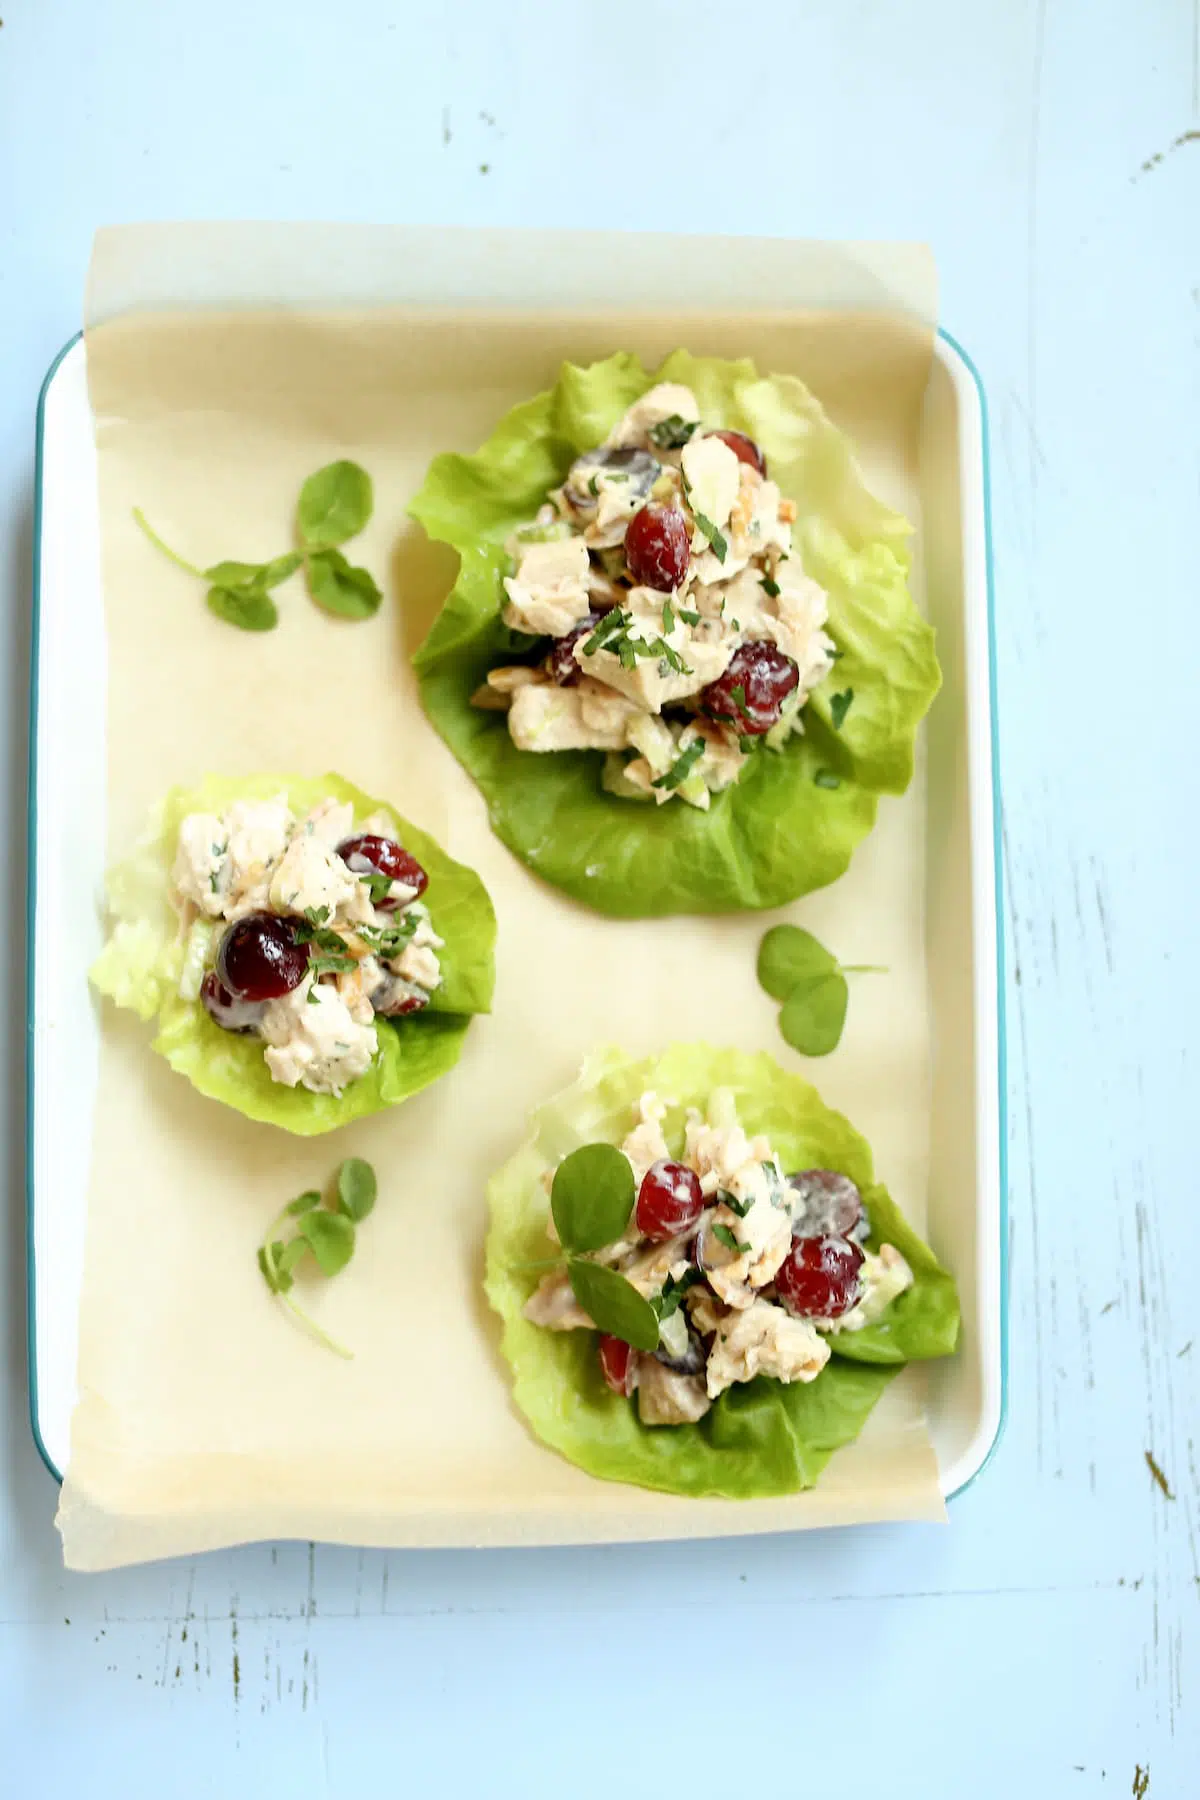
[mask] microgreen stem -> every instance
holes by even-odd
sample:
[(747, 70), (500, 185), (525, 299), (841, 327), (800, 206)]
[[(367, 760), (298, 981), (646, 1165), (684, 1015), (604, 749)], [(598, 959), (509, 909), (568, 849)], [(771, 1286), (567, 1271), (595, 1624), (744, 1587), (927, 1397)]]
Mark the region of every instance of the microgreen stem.
[(887, 966), (874, 965), (844, 965), (839, 965), (843, 974), (872, 973), (889, 973)]
[(287, 1306), (304, 1328), (322, 1345), (346, 1360), (353, 1360), (353, 1352), (329, 1334), (287, 1293), (277, 1293), (277, 1297)]
[(205, 571), (190, 563), (167, 545), (151, 526), (140, 508), (134, 507), (132, 511), (136, 522), (151, 542), (158, 550), (179, 567), (190, 574), (202, 580), (207, 579)]
[(277, 1272), (272, 1252), (272, 1246), (275, 1239), (275, 1235), (286, 1223), (290, 1216), (289, 1208), (285, 1206), (272, 1222), (267, 1232), (263, 1248), (266, 1259), (274, 1276)]

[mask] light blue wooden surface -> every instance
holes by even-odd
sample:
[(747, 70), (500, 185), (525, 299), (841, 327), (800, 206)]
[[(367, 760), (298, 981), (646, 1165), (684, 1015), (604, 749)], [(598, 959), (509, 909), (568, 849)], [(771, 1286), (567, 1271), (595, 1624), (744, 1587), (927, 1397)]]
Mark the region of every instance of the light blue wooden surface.
[[(64, 1575), (51, 1522), (56, 1490), (34, 1455), (26, 1418), (22, 1299), (20, 945), (14, 928), (3, 956), (10, 1017), (0, 1081), (9, 1164), (0, 1468), (0, 1795), (78, 1784), (90, 1795), (659, 1794), (669, 1785), (726, 1793), (763, 1780), (797, 1794), (871, 1785), (894, 1800), (1124, 1795), (1148, 1773), (1153, 1800), (1200, 1793), (1196, 1231), (1197, 809), (1197, 491), (1200, 73), (1195, 0), (814, 0), (745, 7), (665, 0), (400, 6), (369, 0), (3, 0), (0, 34), (0, 572), (6, 621), (2, 700), (8, 919), (20, 917), (34, 399), (46, 365), (74, 329), (94, 225), (128, 218), (241, 216), (611, 226), (930, 239), (943, 272), (942, 317), (978, 360), (992, 401), (1004, 817), (1009, 870), (1013, 1270), (1011, 1422), (999, 1456), (942, 1529), (891, 1529), (732, 1544), (472, 1556), (259, 1548), (96, 1579)], [(1171, 1480), (1171, 1501), (1150, 1480), (1148, 1448)]]

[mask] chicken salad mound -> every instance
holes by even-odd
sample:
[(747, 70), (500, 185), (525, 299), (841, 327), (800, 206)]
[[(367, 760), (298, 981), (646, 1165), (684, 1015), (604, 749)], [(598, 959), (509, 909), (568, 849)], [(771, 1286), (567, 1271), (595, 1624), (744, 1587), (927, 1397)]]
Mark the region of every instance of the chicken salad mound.
[(403, 1017), (426, 1008), (443, 979), (438, 953), (444, 945), (421, 898), (429, 882), (426, 870), (397, 840), (395, 823), (382, 811), (356, 820), (354, 804), (328, 797), (298, 817), (284, 793), (267, 800), (236, 801), (223, 813), (192, 811), (180, 821), (170, 896), (186, 938), (178, 997), (201, 1004), (221, 1029), (262, 1039), (266, 1066), (275, 1082), (335, 1097), (370, 1068), (379, 1048), (376, 1020)]
[[(640, 1093), (620, 1149), (632, 1172), (635, 1201), (620, 1238), (585, 1258), (622, 1277), (653, 1309), (658, 1324), (658, 1345), (650, 1351), (602, 1329), (597, 1348), (600, 1371), (612, 1392), (637, 1399), (638, 1419), (646, 1426), (696, 1425), (725, 1391), (763, 1375), (783, 1384), (813, 1382), (830, 1362), (830, 1338), (873, 1326), (914, 1282), (914, 1270), (896, 1245), (883, 1241), (868, 1249), (871, 1221), (860, 1188), (847, 1174), (812, 1167), (788, 1174), (768, 1134), (745, 1132), (730, 1088), (713, 1090), (705, 1109), (686, 1108), (682, 1151), (673, 1157), (663, 1128), (669, 1106), (653, 1089)], [(598, 1323), (580, 1303), (580, 1283), (570, 1263), (545, 1274), (523, 1308), (528, 1322), (554, 1332), (595, 1331)], [(552, 1188), (555, 1171), (547, 1170), (544, 1184)], [(547, 1233), (558, 1242), (553, 1216)]]
[(776, 908), (840, 877), (875, 822), (880, 795), (903, 793), (914, 775), (917, 730), (941, 682), (933, 632), (909, 590), (912, 525), (869, 488), (856, 449), (797, 375), (760, 372), (750, 360), (697, 356), (679, 348), (653, 369), (625, 350), (588, 364), (563, 363), (548, 388), (510, 406), (477, 450), (438, 453), (408, 510), (429, 537), (457, 554), (457, 574), (413, 659), (427, 716), (484, 795), (492, 831), (541, 878), (597, 911), (621, 918)]
[(538, 1439), (592, 1476), (680, 1495), (743, 1498), (790, 1495), (812, 1486), (833, 1454), (854, 1443), (888, 1386), (907, 1363), (949, 1355), (958, 1343), (960, 1312), (955, 1281), (875, 1176), (870, 1144), (808, 1082), (764, 1054), (686, 1041), (641, 1058), (608, 1046), (589, 1055), (576, 1081), (534, 1109), (525, 1139), (488, 1183), (487, 1298), (501, 1320), (501, 1349), (512, 1375), (514, 1404)]
[(705, 811), (713, 795), (737, 783), (750, 757), (764, 746), (778, 750), (803, 729), (802, 713), (809, 696), (835, 666), (836, 646), (824, 630), (830, 606), (825, 589), (807, 574), (792, 532), (798, 509), (770, 477), (760, 445), (743, 432), (706, 427), (693, 389), (669, 380), (653, 387), (627, 408), (602, 445), (579, 455), (529, 523), (518, 527), (505, 544), (515, 568), (504, 580), (503, 622), (513, 632), (550, 643), (538, 659), (491, 667), (471, 704), (504, 713), (514, 746), (529, 753), (593, 750), (605, 753), (603, 788), (619, 797), (665, 805), (674, 798)]
[(494, 988), (495, 914), (482, 881), (391, 805), (329, 770), (318, 777), (276, 772), (205, 776), (188, 788), (172, 788), (150, 810), (143, 829), (105, 875), (105, 942), (88, 975), (93, 990), (155, 1028), (150, 1047), (198, 1091), (245, 1116), (311, 1137), (403, 1102), (454, 1068), (475, 1015), (489, 1012)]

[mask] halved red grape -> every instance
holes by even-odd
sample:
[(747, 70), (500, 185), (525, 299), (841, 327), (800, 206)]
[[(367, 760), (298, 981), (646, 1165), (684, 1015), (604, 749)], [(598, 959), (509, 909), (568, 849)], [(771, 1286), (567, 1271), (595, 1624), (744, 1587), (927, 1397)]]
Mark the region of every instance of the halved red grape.
[(201, 984), (200, 993), (201, 1001), (216, 1024), (226, 1031), (237, 1034), (256, 1034), (265, 1006), (261, 1003), (237, 999), (226, 989), (214, 971), (208, 971)]
[(632, 516), (625, 533), (625, 557), (634, 582), (658, 592), (671, 593), (680, 586), (686, 577), (690, 560), (689, 530), (683, 514), (673, 508), (648, 503)]
[(787, 1256), (774, 1278), (779, 1300), (789, 1313), (798, 1318), (834, 1319), (849, 1311), (861, 1297), (864, 1254), (859, 1245), (839, 1237), (794, 1238)]
[(625, 1397), (632, 1395), (636, 1383), (637, 1353), (628, 1343), (610, 1335), (604, 1334), (600, 1336), (598, 1352), (601, 1370), (606, 1383), (612, 1391)]
[(810, 1169), (792, 1174), (788, 1179), (794, 1236), (803, 1238), (822, 1237), (850, 1238), (858, 1235), (866, 1221), (859, 1189), (849, 1177), (833, 1170)]
[(747, 435), (733, 430), (718, 430), (704, 435), (718, 438), (732, 450), (738, 460), (756, 469), (761, 476), (766, 477), (767, 469), (765, 456), (756, 442)]
[(698, 1176), (685, 1164), (665, 1159), (654, 1163), (643, 1179), (639, 1190), (635, 1216), (638, 1230), (652, 1241), (662, 1242), (678, 1235), (694, 1223), (704, 1209), (704, 1201)]
[(766, 734), (779, 722), (784, 704), (800, 683), (798, 665), (774, 644), (766, 640), (750, 640), (739, 647), (724, 674), (701, 691), (699, 701), (701, 710), (713, 720), (729, 724), (741, 734), (753, 736)]
[(294, 990), (304, 978), (309, 961), (309, 946), (296, 940), (294, 920), (267, 912), (256, 912), (239, 919), (229, 927), (220, 944), (216, 962), (216, 974), (221, 984), (234, 1000), (257, 1002), (278, 998)]
[[(415, 890), (417, 897), (428, 887), (428, 877), (421, 864), (394, 839), (372, 834), (361, 834), (345, 840), (338, 845), (337, 852), (352, 873), (359, 875), (379, 874)], [(397, 899), (387, 897), (374, 902), (379, 911), (392, 911), (401, 903)]]
[(572, 687), (578, 684), (584, 671), (574, 656), (575, 646), (590, 635), (599, 621), (600, 613), (592, 612), (570, 633), (555, 640), (545, 660), (545, 667), (555, 684), (565, 687)]

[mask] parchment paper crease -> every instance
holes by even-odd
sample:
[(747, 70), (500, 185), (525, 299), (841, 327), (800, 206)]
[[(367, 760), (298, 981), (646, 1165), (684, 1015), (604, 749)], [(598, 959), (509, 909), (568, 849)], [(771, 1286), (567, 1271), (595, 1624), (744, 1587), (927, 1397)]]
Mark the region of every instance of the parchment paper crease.
[[(484, 1182), (524, 1134), (526, 1109), (571, 1079), (586, 1049), (615, 1040), (636, 1053), (691, 1036), (769, 1050), (798, 1067), (752, 974), (758, 937), (774, 917), (620, 924), (593, 917), (541, 885), (489, 835), (481, 798), (420, 714), (407, 660), (453, 575), (454, 560), (405, 522), (404, 508), (434, 452), (475, 447), (506, 408), (550, 382), (562, 357), (585, 361), (628, 346), (650, 365), (678, 344), (802, 374), (857, 440), (872, 484), (917, 522), (916, 442), (934, 310), (932, 265), (915, 250), (691, 242), (681, 263), (649, 238), (634, 290), (615, 278), (612, 239), (325, 228), (170, 227), (101, 234), (93, 263), (87, 351), (97, 435), (108, 641), (108, 833), (110, 854), (123, 853), (163, 788), (213, 770), (341, 771), (430, 829), (486, 879), (500, 918), (496, 1011), (475, 1024), (454, 1074), (401, 1108), (318, 1141), (297, 1141), (206, 1102), (150, 1052), (144, 1027), (106, 1011), (93, 1142), (76, 1414), (58, 1521), (69, 1566), (94, 1569), (270, 1536), (386, 1545), (537, 1543), (731, 1533), (943, 1514), (915, 1371), (892, 1386), (858, 1444), (836, 1455), (814, 1491), (781, 1502), (691, 1502), (590, 1480), (533, 1441), (513, 1411), (480, 1288)], [(847, 961), (887, 964), (889, 975), (856, 982), (843, 1047), (805, 1071), (872, 1141), (882, 1176), (916, 1222), (923, 1222), (928, 1140), (929, 1036), (922, 934), (923, 782), (889, 803), (846, 880), (792, 909)], [(359, 459), (375, 477), (376, 517), (352, 551), (385, 585), (386, 606), (372, 623), (345, 625), (318, 612), (296, 579), (278, 592), (283, 622), (272, 635), (237, 634), (205, 611), (202, 587), (154, 553), (131, 520), (135, 504), (188, 559), (264, 558), (289, 546), (293, 501), (306, 474), (339, 454)], [(346, 1273), (312, 1294), (313, 1310), (356, 1354), (345, 1364), (304, 1338), (266, 1294), (253, 1254), (270, 1217), (352, 1152), (376, 1163), (382, 1197)]]

